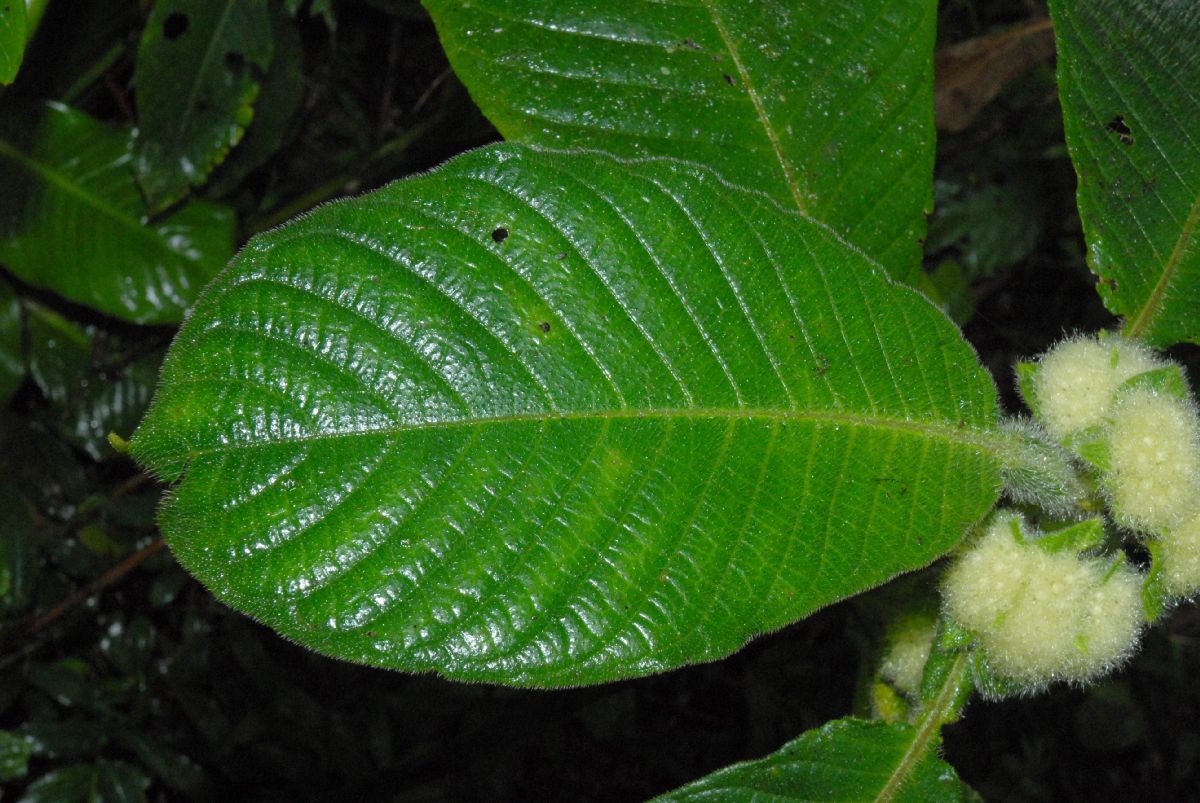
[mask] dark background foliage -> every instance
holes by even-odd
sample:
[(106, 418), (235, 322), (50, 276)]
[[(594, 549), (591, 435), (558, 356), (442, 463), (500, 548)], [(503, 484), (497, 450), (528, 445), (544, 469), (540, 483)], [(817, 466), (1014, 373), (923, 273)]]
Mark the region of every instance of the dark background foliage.
[[(659, 793), (733, 761), (763, 755), (803, 731), (860, 708), (887, 588), (833, 608), (758, 641), (728, 660), (645, 679), (576, 690), (540, 692), (471, 686), (356, 667), (309, 653), (218, 603), (179, 568), (157, 538), (153, 514), (162, 489), (107, 444), (108, 431), (129, 436), (146, 402), (172, 330), (134, 327), (63, 302), (0, 271), (0, 281), (20, 296), (26, 378), (0, 416), (0, 776), (6, 800), (30, 791), (63, 800), (93, 787), (110, 799), (191, 800), (635, 800)], [(1053, 59), (1034, 39), (1047, 14), (1039, 3), (1014, 0), (946, 0), (940, 19), (939, 99), (979, 90), (953, 49), (974, 41), (987, 57), (1004, 57), (991, 34), (1029, 29), (998, 95), (968, 114), (940, 119), (936, 197), (926, 248), (927, 290), (946, 304), (997, 379), (1009, 409), (1018, 410), (1010, 366), (1067, 333), (1110, 325), (1086, 266), (1054, 82)], [(450, 71), (427, 16), (410, 0), (291, 1), (302, 35), (303, 94), (299, 109), (272, 158), (244, 175), (222, 174), (204, 191), (237, 209), (242, 239), (327, 199), (372, 188), (497, 137)], [(945, 735), (945, 755), (987, 800), (1180, 800), (1200, 789), (1200, 686), (1200, 615), (1186, 605), (1150, 633), (1139, 657), (1123, 671), (1087, 691), (1062, 687), (1033, 698), (991, 703), (976, 699)], [(146, 9), (131, 0), (51, 4), (16, 85), (0, 96), (0, 117), (15, 125), (30, 100), (58, 97), (100, 118), (134, 125), (134, 59)]]

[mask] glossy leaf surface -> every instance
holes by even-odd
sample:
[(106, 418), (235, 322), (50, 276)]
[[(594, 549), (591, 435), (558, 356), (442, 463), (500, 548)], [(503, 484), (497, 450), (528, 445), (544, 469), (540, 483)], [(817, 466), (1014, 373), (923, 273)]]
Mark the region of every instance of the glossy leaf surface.
[(909, 754), (917, 729), (908, 725), (891, 725), (848, 718), (832, 722), (806, 733), (765, 758), (731, 765), (654, 800), (658, 803), (690, 801), (755, 802), (844, 801), (848, 803), (871, 801), (910, 801), (914, 803), (949, 803), (973, 799), (971, 791), (962, 784), (952, 768), (930, 751), (917, 758)]
[(204, 283), (218, 271), (233, 251), (233, 215), (226, 207), (196, 201), (154, 224), (145, 222), (146, 210), (130, 169), (130, 132), (110, 127), (78, 111), (56, 104), (48, 104), (35, 115), (21, 117), (21, 129), (10, 127), (0, 137), (0, 225), (0, 263), (22, 279), (55, 292), (72, 301), (138, 323), (177, 323)]
[(1110, 310), (1126, 318), (1126, 332), (1164, 348), (1180, 341), (1200, 342), (1200, 90), (1200, 5), (1147, 0), (1051, 0), (1058, 50), (1058, 72), (1067, 141), (1079, 177), (1078, 200), (1092, 269), (1099, 277), (1098, 289)]
[(152, 336), (135, 341), (106, 334), (92, 327), (81, 326), (44, 307), (32, 303), (27, 306), (28, 358), (30, 375), (50, 404), (46, 420), (67, 441), (80, 448), (97, 460), (114, 454), (106, 438), (111, 431), (126, 438), (130, 435), (148, 406), (164, 349)]
[(160, 525), (179, 559), (220, 597), (306, 645), (351, 660), (472, 679), (539, 686), (599, 682), (724, 656), (750, 638), (935, 559), (997, 498), (994, 387), (953, 325), (918, 293), (891, 284), (874, 265), (824, 226), (780, 208), (766, 196), (731, 188), (703, 168), (663, 159), (630, 164), (602, 156), (499, 146), (464, 155), (438, 170), (357, 199), (328, 206), (253, 241), (207, 291), (171, 349), (155, 401), (133, 444), (136, 457), (179, 486), (164, 508)]
[(0, 5), (0, 84), (10, 84), (15, 78), (23, 60), (27, 36), (26, 5), (24, 0), (9, 0)]
[(809, 0), (694, 0), (680, 3), (513, 0), (425, 0), (456, 72), (484, 112), (507, 139), (557, 147), (593, 148), (625, 156), (664, 155), (702, 162), (737, 184), (766, 191), (779, 201), (827, 223), (884, 265), (893, 277), (912, 283), (919, 274), (925, 215), (932, 207), (933, 128), (932, 57), (937, 5), (931, 0), (870, 0), (851, 4)]
[(265, 0), (163, 0), (155, 3), (139, 46), (135, 79), (139, 114), (139, 137), (135, 170), (152, 209), (159, 212), (185, 195), (191, 187), (201, 184), (241, 139), (253, 117), (253, 105), (273, 55), (270, 15)]

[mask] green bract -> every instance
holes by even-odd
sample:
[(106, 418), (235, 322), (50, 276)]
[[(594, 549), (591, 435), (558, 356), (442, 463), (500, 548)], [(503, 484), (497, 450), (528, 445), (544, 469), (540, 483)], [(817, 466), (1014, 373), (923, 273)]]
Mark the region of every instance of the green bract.
[(605, 156), (496, 146), (359, 199), (334, 204), (253, 241), (206, 293), (174, 343), (154, 405), (133, 443), (135, 456), (178, 486), (162, 512), (161, 525), (178, 558), (219, 596), (304, 644), (342, 658), (463, 678), (533, 685), (570, 685), (642, 674), (728, 654), (752, 637), (931, 561), (949, 549), (995, 500), (999, 484), (994, 386), (950, 321), (916, 292), (891, 284), (871, 262), (827, 229), (761, 195), (733, 188), (702, 168), (667, 160), (628, 163)]

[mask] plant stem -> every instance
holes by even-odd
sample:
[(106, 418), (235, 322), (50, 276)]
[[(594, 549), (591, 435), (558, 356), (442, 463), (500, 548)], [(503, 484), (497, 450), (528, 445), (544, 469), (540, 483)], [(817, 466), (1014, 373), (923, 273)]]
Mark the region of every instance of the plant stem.
[(921, 712), (916, 724), (916, 733), (904, 755), (875, 799), (876, 803), (886, 803), (892, 801), (909, 775), (929, 750), (933, 749), (940, 736), (941, 727), (956, 718), (966, 698), (970, 681), (967, 673), (970, 657), (970, 651), (963, 651), (955, 659), (939, 691)]
[(102, 590), (120, 579), (166, 545), (162, 538), (158, 537), (139, 550), (133, 553), (112, 567), (91, 583), (66, 597), (44, 614), (33, 621), (29, 628), (31, 633), (37, 633), (92, 595)]

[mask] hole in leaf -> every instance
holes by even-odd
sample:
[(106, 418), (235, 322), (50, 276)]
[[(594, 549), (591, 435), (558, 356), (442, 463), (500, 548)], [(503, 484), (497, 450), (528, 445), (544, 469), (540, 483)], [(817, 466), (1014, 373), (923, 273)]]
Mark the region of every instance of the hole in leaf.
[(240, 53), (232, 51), (224, 53), (224, 62), (226, 67), (233, 75), (238, 76), (242, 74), (246, 66), (246, 58)]
[(492, 231), (491, 236), (494, 242), (499, 243), (503, 242), (510, 235), (507, 229), (503, 227), (498, 227)]
[(1105, 125), (1106, 130), (1115, 135), (1123, 145), (1129, 145), (1133, 143), (1134, 139), (1131, 130), (1125, 121), (1123, 115), (1117, 115)]
[(189, 19), (187, 15), (179, 12), (175, 12), (168, 15), (163, 24), (163, 34), (169, 40), (174, 40), (186, 33), (189, 27)]

